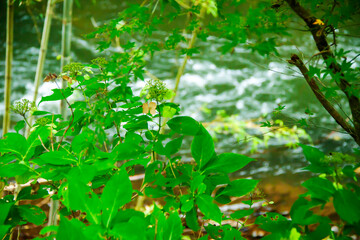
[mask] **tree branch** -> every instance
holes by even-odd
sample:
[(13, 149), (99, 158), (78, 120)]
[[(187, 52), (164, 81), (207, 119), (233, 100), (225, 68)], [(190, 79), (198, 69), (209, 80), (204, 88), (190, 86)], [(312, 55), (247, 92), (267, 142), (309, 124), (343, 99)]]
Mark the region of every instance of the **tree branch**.
[(291, 55), (291, 60), (288, 60), (289, 63), (296, 66), (301, 72), (311, 89), (314, 93), (316, 97), (322, 105), (335, 120), (343, 129), (353, 137), (356, 142), (360, 145), (360, 142), (356, 135), (355, 130), (339, 113), (333, 106), (326, 98), (321, 91), (315, 80), (315, 77), (311, 78), (309, 77), (308, 72), (309, 71), (301, 59), (295, 54)]
[[(349, 105), (352, 115), (354, 126), (355, 129), (351, 132), (352, 136), (360, 146), (360, 99), (352, 94), (349, 90), (351, 90), (352, 86), (349, 81), (345, 79), (344, 74), (340, 66), (336, 61), (333, 53), (331, 50), (326, 38), (326, 34), (323, 28), (327, 26), (322, 26), (314, 24), (317, 18), (299, 4), (298, 0), (285, 0), (296, 14), (305, 22), (309, 29), (312, 35), (317, 47), (326, 63), (328, 68), (331, 69), (334, 75), (338, 75), (340, 72), (340, 79), (335, 79), (335, 81), (338, 86), (344, 93), (348, 99)], [(331, 61), (325, 61), (328, 59), (334, 59)]]

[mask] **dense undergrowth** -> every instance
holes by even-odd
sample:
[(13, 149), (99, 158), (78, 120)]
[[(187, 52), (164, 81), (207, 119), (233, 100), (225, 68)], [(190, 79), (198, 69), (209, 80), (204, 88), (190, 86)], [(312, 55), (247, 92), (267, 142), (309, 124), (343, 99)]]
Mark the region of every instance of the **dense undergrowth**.
[[(47, 218), (42, 208), (29, 204), (23, 205), (23, 201), (51, 197), (55, 220), (41, 230), (39, 239), (187, 239), (183, 229), (191, 229), (197, 239), (242, 239), (242, 232), (248, 225), (247, 218), (254, 213), (252, 207), (255, 202), (264, 201), (264, 197), (256, 190), (259, 180), (246, 178), (231, 180), (228, 175), (239, 170), (254, 160), (246, 156), (234, 153), (216, 154), (212, 137), (201, 123), (190, 117), (181, 115), (179, 106), (171, 101), (175, 93), (167, 88), (162, 81), (153, 76), (139, 94), (132, 89), (137, 80), (144, 80), (146, 59), (161, 48), (175, 50), (179, 42), (183, 41), (181, 34), (175, 32), (161, 45), (146, 40), (155, 29), (153, 25), (161, 19), (153, 15), (152, 9), (135, 5), (122, 13), (119, 18), (98, 29), (92, 36), (107, 39), (101, 42), (98, 48), (102, 51), (110, 47), (113, 39), (123, 34), (128, 37), (133, 34), (144, 37), (139, 41), (128, 41), (121, 45), (122, 50), (105, 58), (101, 57), (92, 60), (91, 64), (71, 63), (59, 74), (48, 74), (43, 83), (55, 82), (58, 87), (63, 80), (69, 84), (66, 89), (54, 88), (51, 95), (42, 97), (38, 106), (24, 99), (13, 105), (12, 110), (25, 118), (14, 126), (15, 132), (8, 133), (0, 141), (1, 165), (0, 239), (9, 239), (19, 226), (29, 223), (42, 226)], [(360, 233), (360, 189), (356, 172), (359, 167), (358, 157), (339, 153), (326, 155), (316, 148), (300, 144), (309, 165), (305, 169), (319, 175), (309, 179), (302, 184), (308, 190), (292, 206), (289, 219), (276, 212), (264, 213), (254, 221), (260, 228), (272, 234), (263, 239), (347, 239)], [(66, 100), (69, 115), (67, 119), (59, 114), (41, 110), (42, 103), (62, 100)], [(229, 217), (223, 214), (217, 204), (230, 204), (233, 197), (241, 197), (248, 208), (234, 212)], [(164, 198), (164, 205), (153, 204), (153, 210), (144, 212), (135, 206), (145, 196), (152, 199)], [(327, 217), (316, 214), (317, 210), (326, 204), (332, 204), (337, 212), (339, 221), (333, 222)], [(179, 153), (185, 138), (191, 141), (192, 161), (184, 161)], [(185, 10), (197, 16), (207, 12), (214, 15), (214, 6), (209, 4), (206, 9), (200, 8), (201, 4), (195, 4), (192, 8)], [(145, 173), (140, 189), (134, 189), (129, 177), (135, 175), (139, 170)], [(199, 27), (201, 18), (189, 19), (188, 29), (193, 30)], [(197, 52), (196, 48), (182, 48), (182, 53), (188, 57)], [(239, 223), (237, 228), (223, 222), (230, 219)], [(14, 190), (8, 190), (13, 181), (18, 185)], [(30, 126), (29, 117), (34, 117), (37, 121)], [(265, 51), (259, 44), (257, 51)], [(30, 186), (20, 187), (30, 181)]]

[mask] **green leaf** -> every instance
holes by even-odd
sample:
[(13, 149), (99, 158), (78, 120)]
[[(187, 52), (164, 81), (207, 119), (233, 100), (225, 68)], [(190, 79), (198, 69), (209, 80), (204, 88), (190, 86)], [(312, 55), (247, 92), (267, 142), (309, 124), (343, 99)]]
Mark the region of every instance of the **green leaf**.
[[(327, 223), (330, 221), (328, 218), (313, 214), (314, 213), (308, 209), (310, 209), (319, 205), (320, 205), (320, 201), (311, 201), (311, 202), (302, 197), (301, 197), (295, 201), (291, 208), (290, 215), (292, 220), (294, 224), (308, 225), (316, 223)], [(322, 201), (321, 204), (323, 203)]]
[(147, 227), (143, 217), (141, 217), (137, 215), (138, 216), (132, 216), (128, 222), (123, 222), (115, 224), (110, 233), (117, 237), (117, 239), (123, 239), (142, 240), (146, 240), (146, 231), (144, 231)]
[(52, 152), (47, 152), (41, 155), (40, 156), (40, 160), (36, 160), (39, 165), (45, 164), (58, 165), (67, 165), (72, 164), (76, 165), (79, 163), (78, 162), (75, 158), (75, 157), (64, 151), (56, 151)]
[(79, 220), (75, 218), (68, 220), (67, 218), (60, 215), (60, 222), (58, 230), (56, 237), (57, 240), (78, 240), (83, 239), (85, 240), (90, 239), (85, 237), (83, 233), (84, 232), (85, 224)]
[(135, 144), (131, 142), (125, 142), (116, 146), (112, 151), (113, 158), (118, 161), (119, 160), (125, 160), (132, 159), (136, 158), (144, 152), (144, 151), (142, 148)]
[(145, 190), (145, 195), (146, 195), (152, 198), (157, 198), (164, 197), (170, 195), (165, 191), (167, 190), (164, 190), (160, 187), (158, 186), (154, 188), (150, 187), (146, 187)]
[(50, 114), (50, 115), (53, 113), (46, 111), (35, 111), (31, 114), (34, 116), (38, 116)]
[(75, 154), (80, 154), (81, 152), (88, 151), (91, 147), (94, 140), (94, 136), (92, 132), (84, 131), (80, 134), (75, 136), (71, 144), (72, 149)]
[[(33, 131), (31, 133), (27, 140), (28, 144), (28, 148), (24, 157), (25, 161), (29, 160), (34, 155), (36, 148), (44, 143), (45, 145), (48, 140), (49, 135), (50, 137), (50, 130), (48, 127), (40, 126)], [(44, 148), (42, 147), (41, 147), (42, 149)], [(40, 140), (41, 138), (41, 142)]]
[(44, 198), (49, 195), (48, 188), (50, 187), (46, 185), (40, 185), (38, 190), (34, 193), (31, 186), (26, 187), (22, 188), (17, 197), (16, 200), (32, 200), (42, 198)]
[(230, 215), (232, 218), (239, 219), (243, 218), (243, 217), (251, 215), (254, 211), (255, 210), (251, 208), (249, 209), (245, 209), (236, 211)]
[(128, 122), (123, 126), (126, 130), (131, 131), (135, 131), (143, 129), (148, 129), (148, 121), (151, 121), (151, 118), (145, 115), (138, 117), (138, 119), (133, 119)]
[(245, 166), (250, 162), (256, 160), (243, 155), (232, 153), (223, 153), (218, 156), (214, 161), (210, 161), (205, 167), (206, 172), (216, 172), (231, 173), (237, 171)]
[(324, 239), (331, 234), (331, 227), (329, 223), (323, 223), (325, 222), (321, 223), (320, 223), (318, 227), (317, 227), (315, 231), (311, 232), (310, 231), (307, 235), (308, 238), (306, 239)]
[(10, 164), (3, 165), (1, 166), (0, 171), (0, 177), (13, 177), (22, 175), (30, 170), (29, 169), (29, 168), (23, 164), (13, 163), (8, 163)]
[(47, 226), (41, 229), (40, 231), (40, 235), (44, 235), (48, 233), (55, 232), (57, 232), (59, 227), (60, 226), (49, 225), (51, 226)]
[(313, 164), (320, 164), (320, 160), (321, 160), (325, 157), (324, 153), (319, 150), (319, 149), (309, 146), (301, 144), (299, 144), (303, 150), (303, 152), (305, 156), (306, 160)]
[(250, 192), (254, 190), (259, 181), (260, 180), (246, 179), (239, 179), (237, 180), (231, 181), (219, 195), (223, 195), (240, 197), (245, 195)]
[(186, 213), (186, 218), (185, 218), (187, 226), (193, 230), (194, 231), (198, 231), (200, 228), (198, 221), (197, 211), (196, 210), (196, 206)]
[(163, 163), (160, 161), (155, 161), (151, 163), (150, 163), (145, 170), (145, 174), (144, 183), (148, 183), (153, 181), (157, 179), (159, 174), (160, 176), (163, 168)]
[(67, 89), (52, 89), (53, 93), (52, 95), (48, 96), (42, 97), (41, 102), (40, 100), (39, 104), (43, 102), (50, 101), (55, 101), (67, 98), (72, 95), (73, 91), (73, 89), (69, 88), (65, 88)]
[(165, 147), (166, 157), (167, 155), (170, 159), (171, 155), (172, 155), (176, 153), (180, 150), (182, 143), (183, 137), (179, 137), (181, 138), (177, 138), (167, 143)]
[(226, 240), (234, 240), (232, 239), (241, 240), (247, 240), (241, 236), (241, 232), (234, 228), (225, 228), (223, 229), (224, 235), (223, 239)]
[(101, 211), (100, 206), (101, 208), (101, 203), (97, 195), (91, 191), (90, 187), (76, 178), (69, 175), (68, 178), (68, 202), (69, 206), (73, 210), (80, 210), (86, 213), (86, 218), (89, 222), (93, 223), (98, 224), (100, 223)]
[(360, 224), (360, 200), (357, 195), (353, 192), (347, 189), (340, 189), (334, 194), (334, 198), (333, 201), (336, 212), (338, 213), (341, 218), (350, 224)]
[(308, 189), (310, 194), (312, 198), (323, 199), (321, 200), (327, 201), (332, 196), (335, 191), (335, 189), (333, 185), (329, 180), (317, 177), (313, 178), (310, 178), (301, 185)]
[(301, 235), (297, 230), (296, 228), (292, 228), (290, 232), (289, 240), (297, 240), (301, 239)]
[(25, 120), (20, 120), (22, 121), (18, 121), (14, 127), (14, 129), (18, 134), (19, 132), (19, 131), (25, 127)]
[(162, 155), (166, 155), (166, 151), (161, 141), (159, 140), (155, 142), (153, 146), (153, 149), (157, 154)]
[(40, 207), (33, 205), (21, 205), (17, 207), (20, 215), (23, 218), (27, 221), (36, 225), (40, 225), (43, 224), (46, 218), (46, 214), (45, 213)]
[(306, 160), (310, 162), (311, 164), (303, 169), (306, 170), (316, 173), (326, 173), (330, 174), (332, 172), (330, 167), (326, 164), (321, 161), (325, 158), (325, 154), (316, 148), (309, 146), (304, 145), (302, 144), (298, 144), (302, 147)]
[(5, 236), (9, 233), (9, 229), (10, 230), (12, 226), (10, 225), (0, 225), (0, 238), (2, 239), (6, 239)]
[(11, 208), (14, 204), (14, 202), (7, 202), (1, 201), (0, 204), (0, 213), (1, 211), (0, 218), (0, 225), (4, 224), (6, 220)]
[(208, 162), (213, 156), (215, 153), (214, 148), (214, 144), (212, 138), (205, 128), (201, 126), (200, 134), (196, 135), (193, 140), (191, 146), (191, 151), (192, 155), (196, 162), (198, 167), (198, 169), (202, 169)]
[[(161, 113), (163, 117), (168, 118), (172, 118), (175, 114), (177, 111), (176, 109), (169, 106), (164, 106)], [(173, 93), (173, 91), (169, 91), (169, 93)], [(169, 100), (171, 98), (170, 96)]]
[(0, 140), (0, 153), (7, 153), (9, 152), (14, 154), (21, 160), (23, 159), (27, 149), (28, 149), (28, 144), (25, 138), (21, 135), (17, 133), (7, 133), (4, 138)]
[(230, 197), (225, 195), (221, 195), (221, 192), (226, 188), (224, 187), (220, 187), (216, 192), (215, 197), (215, 201), (216, 201), (221, 204), (227, 204), (231, 202), (231, 198)]
[(258, 224), (260, 227), (262, 229), (269, 232), (283, 232), (290, 229), (291, 225), (291, 221), (290, 221), (285, 217), (277, 213), (271, 212), (269, 212), (265, 214), (256, 218), (255, 224)]
[(253, 50), (258, 52), (259, 54), (263, 56), (268, 55), (271, 53), (276, 53), (274, 54), (278, 55), (276, 48), (275, 38), (270, 38), (270, 39), (257, 43), (252, 48)]
[(181, 211), (184, 212), (188, 212), (193, 209), (194, 205), (194, 200), (191, 195), (190, 195), (186, 194), (188, 195), (183, 195), (180, 197), (181, 207)]
[(176, 212), (175, 212), (171, 214), (170, 215), (166, 221), (166, 224), (164, 228), (164, 235), (163, 239), (176, 240), (181, 239), (182, 231), (183, 233), (183, 228), (181, 220), (178, 213)]
[(221, 224), (222, 219), (222, 215), (221, 211), (218, 206), (214, 203), (213, 202), (213, 198), (210, 196), (205, 194), (201, 194), (203, 195), (198, 196), (196, 200), (196, 204), (197, 204), (200, 210), (204, 215), (207, 219), (209, 219), (213, 220), (218, 223)]
[(125, 142), (134, 143), (132, 144), (139, 145), (142, 141), (143, 143), (143, 138), (138, 134), (133, 132), (127, 132), (125, 138)]
[(200, 128), (200, 124), (194, 119), (190, 117), (184, 116), (179, 116), (174, 118), (173, 118), (167, 122), (167, 124), (169, 127), (171, 129), (176, 132), (181, 134), (195, 136), (199, 132)]
[(120, 207), (124, 206), (127, 203), (131, 201), (132, 193), (132, 185), (128, 175), (124, 168), (117, 173), (111, 177), (111, 178), (107, 183), (104, 189), (101, 197), (103, 213), (102, 214), (102, 220), (106, 228), (108, 228), (112, 219), (114, 218)]

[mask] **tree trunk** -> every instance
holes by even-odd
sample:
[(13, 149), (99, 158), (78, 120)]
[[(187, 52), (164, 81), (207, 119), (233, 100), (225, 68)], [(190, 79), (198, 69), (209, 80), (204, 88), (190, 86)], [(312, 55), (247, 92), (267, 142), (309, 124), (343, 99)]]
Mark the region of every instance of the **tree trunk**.
[[(318, 18), (302, 6), (300, 4), (297, 0), (285, 0), (291, 8), (305, 23), (308, 27), (311, 33), (315, 43), (324, 60), (327, 64), (327, 68), (331, 70), (335, 75), (339, 75), (341, 77), (338, 79), (334, 79), (336, 83), (340, 90), (344, 93), (348, 100), (350, 110), (352, 114), (352, 119), (353, 127), (344, 127), (345, 125), (340, 125), (353, 137), (356, 142), (360, 145), (360, 99), (356, 96), (351, 93), (352, 85), (349, 80), (345, 78), (343, 71), (340, 66), (336, 61), (333, 53), (329, 44), (327, 40), (325, 31), (323, 30), (325, 26), (322, 27), (318, 25), (314, 24)], [(333, 59), (332, 63), (328, 63), (327, 59)], [(318, 91), (316, 90), (310, 85), (313, 91)], [(292, 64), (296, 65), (294, 61)], [(298, 69), (300, 67), (297, 65)], [(327, 109), (330, 114), (329, 110)]]

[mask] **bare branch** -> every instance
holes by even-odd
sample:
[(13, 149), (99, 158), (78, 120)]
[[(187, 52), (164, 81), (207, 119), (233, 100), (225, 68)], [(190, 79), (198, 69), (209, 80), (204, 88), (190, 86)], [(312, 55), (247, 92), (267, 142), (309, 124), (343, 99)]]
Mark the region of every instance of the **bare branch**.
[(356, 135), (355, 130), (338, 112), (333, 106), (326, 98), (321, 91), (319, 87), (316, 82), (314, 77), (312, 78), (309, 77), (308, 72), (309, 71), (301, 59), (295, 54), (291, 55), (291, 60), (288, 60), (289, 63), (296, 66), (301, 72), (311, 89), (314, 93), (316, 97), (322, 105), (335, 120), (343, 129), (351, 135), (358, 144), (360, 144), (360, 142)]

